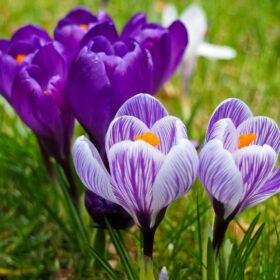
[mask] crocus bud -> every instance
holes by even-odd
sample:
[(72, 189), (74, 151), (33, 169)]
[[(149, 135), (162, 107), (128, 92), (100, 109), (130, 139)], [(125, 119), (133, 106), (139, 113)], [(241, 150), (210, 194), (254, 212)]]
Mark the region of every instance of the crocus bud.
[(88, 212), (94, 221), (100, 226), (105, 228), (106, 226), (105, 217), (109, 221), (112, 227), (116, 229), (124, 229), (129, 227), (133, 225), (133, 221), (129, 214), (120, 206), (103, 198), (88, 190), (87, 189), (85, 196), (85, 205)]

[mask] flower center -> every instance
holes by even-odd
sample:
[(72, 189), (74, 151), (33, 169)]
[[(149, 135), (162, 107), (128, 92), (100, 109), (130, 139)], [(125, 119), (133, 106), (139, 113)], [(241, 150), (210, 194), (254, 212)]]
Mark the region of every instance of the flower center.
[(87, 31), (88, 27), (88, 25), (86, 24), (81, 24), (79, 25), (82, 30)]
[(159, 145), (160, 145), (160, 141), (156, 135), (150, 132), (146, 132), (146, 133), (139, 135), (134, 136), (134, 140), (136, 141), (138, 140), (142, 140), (146, 142), (155, 147)]
[(15, 59), (17, 63), (21, 63), (26, 57), (26, 55), (22, 54), (18, 54)]
[(43, 92), (44, 94), (48, 94), (49, 93), (48, 90), (44, 90)]
[(257, 139), (257, 136), (254, 134), (241, 134), (239, 137), (239, 148), (242, 148), (250, 145), (253, 141)]

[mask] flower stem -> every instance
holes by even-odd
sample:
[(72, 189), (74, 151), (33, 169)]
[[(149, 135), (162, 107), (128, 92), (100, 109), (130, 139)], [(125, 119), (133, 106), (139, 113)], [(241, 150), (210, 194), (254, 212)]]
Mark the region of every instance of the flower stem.
[[(105, 258), (105, 254), (106, 250), (105, 251), (106, 246), (106, 242), (105, 229), (101, 228), (97, 228), (97, 231), (95, 237), (94, 244), (94, 248), (101, 256)], [(101, 269), (102, 267), (101, 263), (96, 259), (95, 260), (94, 267), (97, 269)]]
[(51, 163), (49, 154), (48, 154), (47, 150), (46, 150), (41, 142), (40, 138), (37, 135), (37, 139), (40, 149), (43, 159), (45, 166), (49, 175), (52, 177), (54, 176), (53, 168)]
[(73, 202), (79, 207), (79, 194), (75, 183), (70, 164), (68, 157), (67, 159), (60, 161), (60, 164), (64, 172), (66, 178), (68, 182), (70, 189), (69, 193), (71, 197)]
[(151, 228), (153, 229), (142, 229), (143, 253), (143, 254), (140, 267), (140, 280), (154, 280), (153, 268), (153, 264), (152, 260), (153, 256), (153, 246), (154, 242), (155, 228)]
[(216, 253), (216, 257), (218, 257), (220, 249), (222, 245), (225, 235), (227, 229), (230, 222), (230, 220), (226, 220), (218, 216), (215, 216), (214, 228), (213, 241), (213, 247)]
[(144, 255), (143, 256), (141, 261), (140, 270), (140, 280), (155, 280), (155, 278), (153, 272), (153, 263), (151, 258)]

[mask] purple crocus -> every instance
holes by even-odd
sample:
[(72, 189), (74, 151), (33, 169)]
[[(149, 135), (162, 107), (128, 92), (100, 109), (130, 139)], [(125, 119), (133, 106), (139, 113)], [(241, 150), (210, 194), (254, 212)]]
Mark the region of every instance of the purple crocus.
[(83, 7), (77, 7), (72, 9), (68, 14), (59, 21), (54, 31), (54, 36), (55, 40), (59, 41), (65, 48), (71, 61), (74, 58), (79, 50), (81, 41), (85, 34), (93, 27), (102, 22), (111, 21), (111, 17), (103, 11), (99, 11), (96, 15), (92, 14), (89, 10)]
[(72, 136), (74, 120), (71, 112), (65, 98), (65, 85), (67, 74), (67, 66), (64, 58), (57, 48), (57, 43), (48, 43), (39, 50), (32, 58), (30, 63), (21, 69), (15, 79), (11, 95), (12, 104), (20, 117), (34, 132), (40, 139), (48, 153), (60, 162), (65, 161), (69, 156), (70, 141)]
[(31, 24), (22, 27), (16, 31), (13, 35), (10, 40), (0, 40), (0, 91), (7, 100), (11, 103), (11, 92), (13, 83), (16, 76), (20, 68), (29, 63), (34, 55), (37, 51), (39, 49), (47, 43), (51, 41), (51, 39), (46, 31), (40, 27)]
[(184, 124), (176, 117), (169, 116), (164, 107), (152, 96), (145, 94), (139, 94), (126, 101), (118, 111), (106, 134), (106, 149), (109, 165), (109, 173), (106, 168), (96, 148), (86, 137), (82, 136), (77, 139), (73, 148), (73, 159), (76, 170), (84, 185), (91, 191), (98, 195), (123, 207), (131, 216), (136, 224), (140, 226), (143, 233), (144, 243), (144, 255), (152, 258), (153, 239), (156, 228), (163, 217), (167, 206), (173, 201), (180, 197), (188, 191), (196, 178), (198, 166), (198, 157), (194, 146), (188, 139)]
[(156, 23), (148, 23), (145, 13), (139, 13), (134, 15), (125, 26), (121, 34), (121, 39), (131, 38), (137, 41), (141, 46), (149, 51), (151, 55), (154, 67), (153, 70), (153, 82), (152, 93), (156, 93), (167, 80), (171, 78), (182, 59), (188, 42), (188, 37), (186, 29), (182, 21), (176, 20), (167, 28), (164, 27)]
[(101, 154), (103, 159), (105, 153), (104, 144), (105, 134), (109, 125), (120, 106), (129, 98), (140, 92), (145, 92), (154, 94), (170, 76), (174, 72), (187, 44), (187, 33), (183, 25), (178, 22), (174, 23), (174, 27), (167, 29), (162, 28), (155, 24), (147, 24), (144, 15), (139, 15), (133, 19), (136, 19), (141, 16), (143, 24), (133, 25), (133, 20), (126, 26), (121, 36), (119, 36), (112, 21), (107, 21), (96, 25), (91, 28), (83, 38), (80, 44), (81, 50), (72, 64), (69, 75), (68, 90), (69, 101), (72, 109), (75, 116), (88, 133), (90, 138)]
[(260, 116), (254, 117), (245, 103), (238, 99), (227, 99), (218, 106), (210, 119), (206, 134), (206, 143), (200, 154), (199, 176), (208, 193), (214, 209), (216, 216), (213, 245), (217, 252), (219, 251), (225, 232), (230, 221), (244, 210), (261, 202), (280, 191), (280, 168), (275, 166), (280, 148), (280, 132), (278, 126), (272, 119)]
[(97, 195), (91, 191), (87, 190), (85, 194), (85, 205), (88, 212), (92, 218), (97, 224), (103, 228), (106, 228), (106, 223), (105, 219), (108, 219), (112, 227), (116, 229), (124, 229), (129, 227), (133, 225), (133, 221), (129, 214), (120, 206)]

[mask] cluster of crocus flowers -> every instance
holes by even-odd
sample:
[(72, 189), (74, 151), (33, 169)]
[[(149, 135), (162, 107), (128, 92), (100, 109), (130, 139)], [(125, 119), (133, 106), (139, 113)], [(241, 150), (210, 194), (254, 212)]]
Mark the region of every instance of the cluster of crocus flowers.
[[(24, 122), (31, 128), (38, 138), (46, 163), (51, 167), (49, 158), (54, 157), (63, 168), (70, 184), (73, 188), (73, 197), (77, 202), (79, 199), (68, 163), (71, 138), (72, 138), (75, 117), (85, 129), (98, 149), (107, 168), (107, 159), (105, 153), (105, 134), (109, 125), (118, 109), (127, 99), (140, 92), (154, 94), (175, 71), (182, 57), (188, 41), (187, 31), (181, 22), (175, 21), (167, 29), (155, 23), (148, 23), (145, 14), (136, 14), (125, 26), (121, 34), (117, 33), (113, 20), (103, 10), (93, 15), (87, 8), (77, 7), (72, 10), (59, 21), (54, 31), (54, 38), (50, 37), (46, 31), (31, 24), (17, 30), (10, 40), (0, 40), (0, 89), (2, 94), (10, 103)], [(86, 195), (87, 204), (103, 213), (105, 208), (91, 206), (99, 200), (89, 195)], [(113, 209), (113, 204), (109, 205), (108, 209)], [(116, 211), (113, 215), (119, 211), (116, 205)]]
[(214, 232), (213, 245), (217, 253), (218, 253), (228, 225), (232, 219), (246, 209), (255, 205), (275, 194), (280, 191), (280, 167), (275, 168), (280, 148), (280, 132), (276, 123), (271, 118), (259, 116), (254, 117), (247, 105), (238, 99), (227, 99), (218, 106), (210, 119), (206, 134), (206, 143), (200, 154), (199, 176), (208, 193), (214, 209), (216, 216)]
[(184, 125), (178, 118), (168, 115), (164, 107), (152, 96), (145, 94), (139, 94), (125, 102), (118, 111), (115, 118), (111, 123), (106, 134), (106, 152), (108, 159), (110, 174), (106, 168), (96, 148), (86, 137), (82, 136), (77, 139), (73, 147), (73, 159), (76, 170), (82, 181), (88, 189), (98, 195), (123, 207), (131, 216), (136, 224), (140, 227), (143, 234), (143, 255), (148, 260), (152, 259), (154, 232), (164, 216), (166, 209), (170, 203), (185, 194), (191, 187), (197, 175), (198, 165), (198, 156), (192, 142), (188, 140), (187, 133)]
[(119, 108), (127, 99), (140, 92), (155, 94), (160, 88), (172, 75), (180, 62), (188, 42), (187, 32), (184, 26), (180, 21), (175, 21), (167, 29), (155, 23), (148, 23), (145, 14), (141, 13), (135, 15), (125, 26), (119, 36), (112, 20), (102, 21), (92, 26), (82, 38), (80, 42), (80, 50), (71, 66), (68, 81), (68, 94), (71, 107), (76, 118), (85, 129), (89, 135), (91, 140), (98, 149), (102, 157), (105, 158), (105, 149), (104, 142), (105, 134), (111, 121)]

